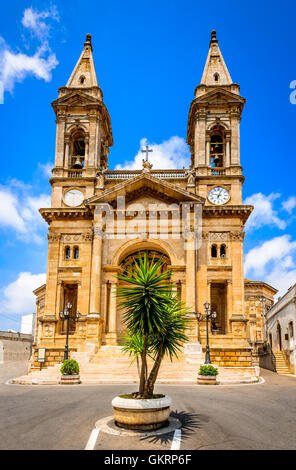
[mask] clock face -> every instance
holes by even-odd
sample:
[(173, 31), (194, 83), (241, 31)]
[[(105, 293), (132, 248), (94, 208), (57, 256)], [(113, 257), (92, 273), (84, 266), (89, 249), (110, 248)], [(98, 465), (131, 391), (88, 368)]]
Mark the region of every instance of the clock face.
[(82, 191), (75, 189), (71, 189), (73, 190), (69, 190), (64, 196), (64, 200), (65, 204), (71, 207), (73, 207), (81, 205), (84, 199), (84, 196)]
[(209, 193), (208, 198), (212, 203), (218, 205), (222, 205), (226, 203), (229, 199), (229, 195), (228, 191), (224, 188), (220, 187), (216, 187), (212, 189), (211, 189)]

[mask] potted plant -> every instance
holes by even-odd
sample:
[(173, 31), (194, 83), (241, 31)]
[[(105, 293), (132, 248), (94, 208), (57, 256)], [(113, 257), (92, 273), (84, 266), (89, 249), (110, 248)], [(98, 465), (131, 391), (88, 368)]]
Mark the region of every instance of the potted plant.
[[(142, 257), (140, 253), (137, 259), (133, 259), (133, 264), (128, 263), (126, 271), (118, 275), (118, 279), (128, 285), (118, 287), (117, 295), (120, 300), (120, 307), (124, 309), (123, 320), (127, 330), (127, 337), (123, 348), (139, 363), (139, 388), (137, 392), (130, 394), (117, 396), (112, 400), (114, 418), (117, 425), (130, 429), (148, 430), (161, 428), (167, 424), (170, 413), (171, 397), (154, 393), (154, 387), (163, 357), (167, 354), (172, 359), (177, 356), (183, 345), (188, 339), (185, 332), (189, 325), (189, 320), (186, 315), (188, 311), (174, 295), (170, 269), (164, 270), (164, 264), (162, 258), (149, 260), (147, 251)], [(147, 360), (148, 356), (152, 361), (153, 365), (148, 372)]]
[(66, 359), (63, 363), (60, 370), (61, 373), (60, 384), (80, 384), (79, 366), (76, 360), (70, 359)]
[(200, 366), (199, 373), (197, 379), (197, 383), (200, 384), (211, 385), (215, 385), (217, 382), (216, 378), (218, 374), (218, 369), (209, 364), (205, 364)]

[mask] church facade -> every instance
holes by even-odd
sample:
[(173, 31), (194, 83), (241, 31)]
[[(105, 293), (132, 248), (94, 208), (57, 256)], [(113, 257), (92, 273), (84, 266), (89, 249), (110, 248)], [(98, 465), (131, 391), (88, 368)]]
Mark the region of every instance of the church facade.
[[(254, 207), (242, 203), (242, 189), (244, 178), (240, 161), (240, 121), (245, 102), (238, 84), (233, 83), (219, 48), (214, 30), (201, 83), (195, 88), (195, 97), (190, 106), (188, 119), (187, 140), (191, 154), (190, 169), (155, 170), (143, 152), (143, 168), (138, 170), (108, 170), (108, 152), (113, 143), (111, 122), (97, 78), (93, 59), (91, 37), (87, 35), (82, 53), (66, 86), (59, 89), (59, 97), (52, 104), (56, 117), (57, 128), (55, 162), (50, 181), (52, 192), (51, 208), (40, 208), (41, 214), (48, 224), (48, 263), (46, 284), (35, 290), (37, 309), (33, 368), (39, 366), (36, 360), (38, 347), (46, 348), (46, 366), (62, 361), (64, 355), (66, 324), (59, 315), (70, 301), (69, 344), (70, 354), (77, 351), (95, 355), (103, 345), (120, 345), (124, 331), (121, 312), (117, 305), (116, 290), (118, 284), (117, 275), (126, 262), (147, 249), (152, 256), (163, 256), (166, 264), (172, 269), (175, 292), (192, 311), (204, 313), (204, 302), (209, 301), (212, 311), (218, 312), (215, 324), (210, 333), (210, 342), (213, 362), (223, 367), (241, 367), (250, 368), (256, 366), (256, 349), (264, 340), (264, 321), (260, 299), (263, 295), (271, 307), (276, 290), (263, 282), (244, 280), (243, 254), (244, 226)], [(201, 344), (205, 350), (206, 322), (197, 323), (192, 312), (192, 323), (188, 333), (191, 344)]]

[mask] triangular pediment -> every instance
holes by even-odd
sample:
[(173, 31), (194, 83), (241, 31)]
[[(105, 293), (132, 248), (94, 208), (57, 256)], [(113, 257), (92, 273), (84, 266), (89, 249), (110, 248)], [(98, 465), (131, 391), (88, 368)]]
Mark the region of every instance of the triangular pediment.
[(57, 105), (62, 106), (85, 106), (89, 105), (98, 104), (100, 103), (100, 100), (86, 93), (79, 91), (72, 91), (74, 92), (68, 94), (65, 96), (59, 98), (53, 102), (52, 103), (53, 107)]
[(196, 99), (195, 102), (199, 104), (220, 104), (235, 103), (244, 104), (246, 99), (237, 94), (223, 88), (223, 87), (217, 89), (213, 90), (209, 92), (204, 94)]
[(128, 206), (133, 203), (147, 204), (148, 200), (151, 204), (155, 201), (157, 203), (161, 202), (167, 204), (186, 202), (193, 202), (201, 204), (204, 204), (205, 200), (201, 197), (187, 191), (177, 186), (155, 177), (148, 173), (143, 173), (138, 176), (127, 180), (126, 182), (120, 183), (107, 190), (84, 201), (85, 206), (93, 206), (104, 203), (108, 203), (115, 207), (117, 203), (117, 198), (124, 195), (126, 205)]

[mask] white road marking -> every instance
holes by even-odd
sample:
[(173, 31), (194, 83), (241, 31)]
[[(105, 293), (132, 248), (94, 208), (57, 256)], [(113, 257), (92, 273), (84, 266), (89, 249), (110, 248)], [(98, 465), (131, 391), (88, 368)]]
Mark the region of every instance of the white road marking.
[(93, 429), (90, 435), (89, 439), (85, 448), (85, 450), (93, 450), (95, 446), (100, 430), (101, 429), (96, 428), (94, 429)]
[(180, 450), (181, 442), (181, 431), (180, 429), (176, 429), (174, 433), (173, 439), (171, 447), (171, 450)]

